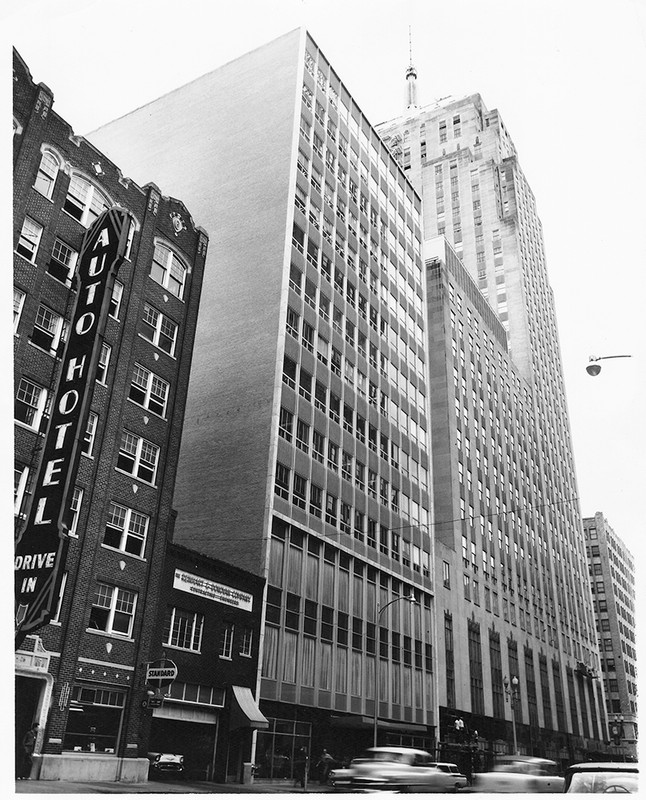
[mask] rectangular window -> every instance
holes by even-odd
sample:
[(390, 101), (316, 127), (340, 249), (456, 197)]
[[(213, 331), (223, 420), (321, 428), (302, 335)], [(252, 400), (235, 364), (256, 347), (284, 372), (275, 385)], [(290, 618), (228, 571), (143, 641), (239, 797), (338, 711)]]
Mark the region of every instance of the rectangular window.
[(159, 457), (159, 448), (152, 443), (127, 431), (123, 431), (117, 463), (117, 468), (146, 482), (154, 484)]
[(54, 243), (50, 261), (47, 267), (47, 272), (53, 277), (61, 282), (66, 283), (72, 278), (77, 261), (78, 253), (61, 240), (57, 238)]
[(285, 500), (289, 500), (290, 473), (290, 469), (277, 461), (276, 468), (275, 486), (274, 490), (277, 495)]
[(307, 501), (307, 479), (295, 472), (294, 475), (293, 486), (292, 503), (299, 508), (305, 509)]
[(222, 633), (221, 646), (220, 644), (219, 656), (226, 659), (232, 659), (234, 632), (234, 623), (225, 623)]
[(170, 248), (158, 242), (155, 245), (150, 277), (178, 298), (182, 299), (184, 291), (187, 273), (187, 268), (175, 253)]
[(43, 231), (43, 227), (30, 218), (25, 217), (16, 248), (16, 252), (23, 256), (29, 261), (34, 263)]
[(97, 367), (96, 380), (100, 383), (104, 385), (107, 383), (107, 375), (111, 352), (111, 347), (107, 343), (103, 342)]
[(285, 408), (281, 406), (279, 421), (279, 435), (287, 440), (291, 442), (292, 440), (293, 414)]
[(130, 400), (154, 413), (163, 417), (165, 414), (170, 385), (150, 371), (135, 363), (133, 377), (128, 396)]
[(48, 395), (47, 390), (39, 386), (26, 378), (22, 378), (17, 391), (15, 405), (15, 419), (23, 423), (34, 430), (44, 430), (46, 419), (45, 415)]
[(145, 339), (170, 355), (174, 355), (176, 343), (178, 327), (176, 324), (149, 305), (145, 303), (144, 308), (143, 323), (141, 334)]
[(240, 648), (239, 655), (246, 657), (252, 657), (253, 634), (253, 630), (250, 628), (244, 628), (242, 635), (242, 640), (240, 644)]
[(110, 316), (118, 320), (123, 296), (123, 290), (124, 288), (123, 284), (115, 280), (111, 297), (109, 311), (109, 316)]
[(103, 543), (108, 546), (143, 558), (149, 522), (148, 517), (127, 507), (111, 502), (108, 513)]
[(84, 438), (81, 447), (81, 453), (91, 457), (96, 436), (98, 420), (98, 416), (95, 412), (90, 412)]
[(25, 296), (25, 292), (14, 287), (13, 294), (13, 325), (14, 333), (17, 333), (18, 327), (24, 304)]
[(323, 493), (321, 487), (320, 487), (312, 483), (310, 485), (310, 503), (309, 510), (311, 515), (321, 518), (322, 514), (322, 499)]
[(97, 630), (122, 636), (131, 637), (138, 593), (108, 584), (98, 583), (93, 597), (89, 621), (89, 629)]
[(175, 647), (200, 653), (203, 632), (204, 616), (200, 613), (188, 611), (174, 607), (168, 607), (166, 615), (163, 632), (162, 645)]
[(63, 318), (58, 314), (46, 306), (41, 304), (37, 311), (34, 327), (31, 338), (33, 344), (51, 353), (56, 352), (63, 337)]

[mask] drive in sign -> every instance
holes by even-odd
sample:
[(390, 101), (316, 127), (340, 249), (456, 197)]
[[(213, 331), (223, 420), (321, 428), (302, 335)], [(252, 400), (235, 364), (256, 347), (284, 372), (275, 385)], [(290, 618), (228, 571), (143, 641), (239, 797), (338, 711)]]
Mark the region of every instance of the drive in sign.
[(67, 344), (62, 361), (59, 381), (53, 396), (51, 416), (42, 448), (42, 457), (34, 484), (34, 490), (26, 524), (16, 543), (14, 565), (15, 575), (16, 649), (27, 634), (47, 624), (56, 605), (66, 556), (71, 494), (76, 480), (83, 438), (87, 425), (95, 376), (101, 349), (101, 335), (104, 331), (115, 277), (125, 255), (131, 216), (124, 210), (115, 207), (107, 210), (97, 218), (85, 235), (76, 273), (76, 300)]

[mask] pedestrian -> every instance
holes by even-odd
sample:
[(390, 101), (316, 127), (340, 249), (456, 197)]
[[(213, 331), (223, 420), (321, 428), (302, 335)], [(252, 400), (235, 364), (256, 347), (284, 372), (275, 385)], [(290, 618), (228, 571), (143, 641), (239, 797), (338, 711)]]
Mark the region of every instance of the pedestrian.
[(29, 780), (31, 776), (31, 772), (33, 764), (33, 756), (35, 748), (39, 726), (38, 722), (34, 722), (25, 734), (22, 741), (22, 747), (23, 751), (22, 758), (21, 773), (18, 777), (19, 780)]
[(334, 759), (327, 751), (326, 749), (323, 749), (317, 765), (319, 772), (319, 784), (326, 784), (331, 767)]
[(295, 758), (294, 769), (294, 780), (295, 778), (294, 786), (300, 785), (303, 788), (305, 788), (305, 781), (307, 770), (307, 765), (308, 759), (306, 747), (301, 747), (297, 753)]

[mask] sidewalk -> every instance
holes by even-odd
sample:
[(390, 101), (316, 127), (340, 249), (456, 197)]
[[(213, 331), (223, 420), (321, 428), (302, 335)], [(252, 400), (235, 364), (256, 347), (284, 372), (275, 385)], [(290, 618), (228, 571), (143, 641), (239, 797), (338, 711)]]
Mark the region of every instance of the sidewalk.
[(306, 788), (294, 787), (291, 781), (280, 783), (266, 783), (258, 782), (248, 785), (231, 783), (221, 784), (204, 781), (153, 781), (138, 783), (114, 782), (84, 782), (25, 780), (15, 782), (15, 793), (43, 794), (47, 793), (74, 794), (116, 793), (129, 794), (141, 793), (154, 794), (176, 793), (180, 794), (203, 793), (213, 794), (238, 793), (292, 794), (329, 792), (331, 787), (309, 782)]

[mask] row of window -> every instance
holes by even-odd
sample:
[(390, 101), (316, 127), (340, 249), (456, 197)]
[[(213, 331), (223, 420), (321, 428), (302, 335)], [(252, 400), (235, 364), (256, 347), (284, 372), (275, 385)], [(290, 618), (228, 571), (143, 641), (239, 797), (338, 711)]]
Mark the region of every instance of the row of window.
[[(162, 637), (162, 644), (170, 647), (197, 652), (201, 652), (205, 616), (201, 613), (189, 611), (173, 606), (168, 606), (166, 614)], [(235, 624), (231, 622), (224, 622), (221, 633), (218, 654), (221, 658), (232, 659), (235, 646), (239, 655), (246, 657), (252, 657), (253, 630), (246, 626), (238, 630)]]
[[(188, 271), (187, 267), (174, 251), (160, 242), (156, 241), (150, 275), (155, 281), (181, 300), (184, 293)], [(70, 287), (78, 258), (78, 252), (58, 237), (54, 241), (50, 260), (46, 267), (47, 272), (62, 283)], [(25, 217), (16, 247), (16, 252), (31, 263), (35, 263), (44, 227), (30, 217)], [(127, 249), (128, 255), (132, 240), (132, 236)]]

